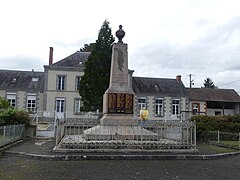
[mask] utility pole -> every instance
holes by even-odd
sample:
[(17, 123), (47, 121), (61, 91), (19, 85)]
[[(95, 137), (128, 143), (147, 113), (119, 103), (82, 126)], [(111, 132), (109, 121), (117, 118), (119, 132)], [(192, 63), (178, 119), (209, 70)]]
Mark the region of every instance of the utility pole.
[(190, 88), (192, 88), (192, 85), (194, 85), (193, 81), (195, 81), (191, 79), (193, 74), (190, 74), (188, 75), (189, 77)]

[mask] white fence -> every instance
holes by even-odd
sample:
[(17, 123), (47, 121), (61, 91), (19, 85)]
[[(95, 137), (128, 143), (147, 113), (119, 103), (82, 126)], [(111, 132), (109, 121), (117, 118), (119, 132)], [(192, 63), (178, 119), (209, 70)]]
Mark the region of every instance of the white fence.
[(18, 140), (22, 138), (23, 138), (25, 130), (25, 125), (21, 125), (22, 124), (18, 125), (14, 125), (0, 126), (0, 147), (1, 147), (8, 144)]
[(79, 115), (74, 118), (67, 118), (73, 114), (71, 113), (66, 113), (68, 112), (62, 113), (53, 112), (47, 111), (37, 111), (36, 113), (32, 115), (32, 124), (36, 124), (37, 127), (36, 132), (36, 137), (43, 138), (41, 137), (48, 138), (54, 138), (56, 133), (56, 123), (62, 122), (66, 122), (75, 123), (75, 122), (80, 123), (91, 123), (89, 122), (95, 123), (99, 122), (99, 116), (101, 116), (101, 114), (95, 114), (88, 112), (79, 114)]
[(148, 150), (165, 149), (187, 149), (196, 148), (196, 127), (194, 122), (180, 122), (182, 121), (166, 122), (148, 121), (148, 123), (144, 125), (131, 125), (127, 126), (117, 125), (105, 126), (94, 124), (76, 124), (66, 123), (58, 124), (57, 130), (56, 145), (61, 148), (74, 149), (144, 149)]

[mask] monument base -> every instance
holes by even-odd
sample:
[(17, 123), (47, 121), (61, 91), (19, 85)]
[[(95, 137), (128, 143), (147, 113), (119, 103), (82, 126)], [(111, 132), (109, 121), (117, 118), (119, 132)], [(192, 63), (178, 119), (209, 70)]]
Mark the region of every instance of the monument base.
[(112, 126), (98, 125), (84, 131), (83, 136), (86, 141), (90, 141), (113, 140), (138, 140), (136, 141), (144, 140), (148, 140), (153, 141), (159, 140), (159, 136), (158, 134), (143, 128), (144, 127), (138, 126)]
[(113, 126), (120, 125), (125, 126), (134, 125), (138, 125), (138, 120), (131, 114), (105, 114), (100, 120), (100, 124), (104, 126)]

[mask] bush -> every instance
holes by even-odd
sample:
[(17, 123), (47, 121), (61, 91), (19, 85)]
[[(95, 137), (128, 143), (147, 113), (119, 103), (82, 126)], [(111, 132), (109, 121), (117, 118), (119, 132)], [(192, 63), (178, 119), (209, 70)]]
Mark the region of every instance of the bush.
[(10, 105), (8, 101), (0, 97), (0, 111), (1, 111), (8, 108), (9, 106), (10, 108)]
[(17, 110), (10, 107), (8, 107), (8, 108), (1, 111), (0, 114), (0, 125), (4, 125), (21, 124), (30, 125), (30, 123), (31, 119), (29, 117), (27, 112), (22, 110)]
[(191, 119), (191, 121), (196, 121), (197, 131), (197, 136), (201, 136), (204, 130), (205, 131), (215, 131), (219, 130), (220, 132), (224, 132), (239, 133), (240, 131), (240, 117), (239, 115), (235, 115), (231, 116), (230, 115), (224, 116), (212, 116), (200, 115), (196, 115), (198, 116), (193, 116)]

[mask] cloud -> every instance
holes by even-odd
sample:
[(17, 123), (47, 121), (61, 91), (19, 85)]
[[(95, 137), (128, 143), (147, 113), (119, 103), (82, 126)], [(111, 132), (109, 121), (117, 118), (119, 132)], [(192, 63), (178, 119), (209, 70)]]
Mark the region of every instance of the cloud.
[(0, 69), (17, 70), (25, 70), (32, 71), (30, 70), (35, 69), (37, 71), (43, 71), (43, 65), (45, 64), (41, 58), (37, 57), (21, 55), (17, 56), (9, 57), (3, 58), (5, 57), (0, 57)]
[[(216, 84), (221, 84), (239, 79), (240, 71), (239, 59), (240, 55), (240, 16), (234, 18), (230, 21), (224, 24), (219, 24), (213, 28), (212, 26), (200, 37), (188, 44), (171, 43), (171, 42), (164, 40), (151, 45), (143, 46), (135, 52), (132, 62), (130, 61), (130, 66), (135, 68), (135, 75), (140, 76), (170, 77), (174, 78), (178, 74), (182, 74), (185, 81), (185, 85), (188, 85), (188, 74), (194, 74), (195, 84), (196, 86), (200, 87), (206, 77), (211, 77)], [(231, 83), (226, 87), (240, 89), (238, 84)], [(208, 25), (208, 22), (200, 22), (201, 26)]]

